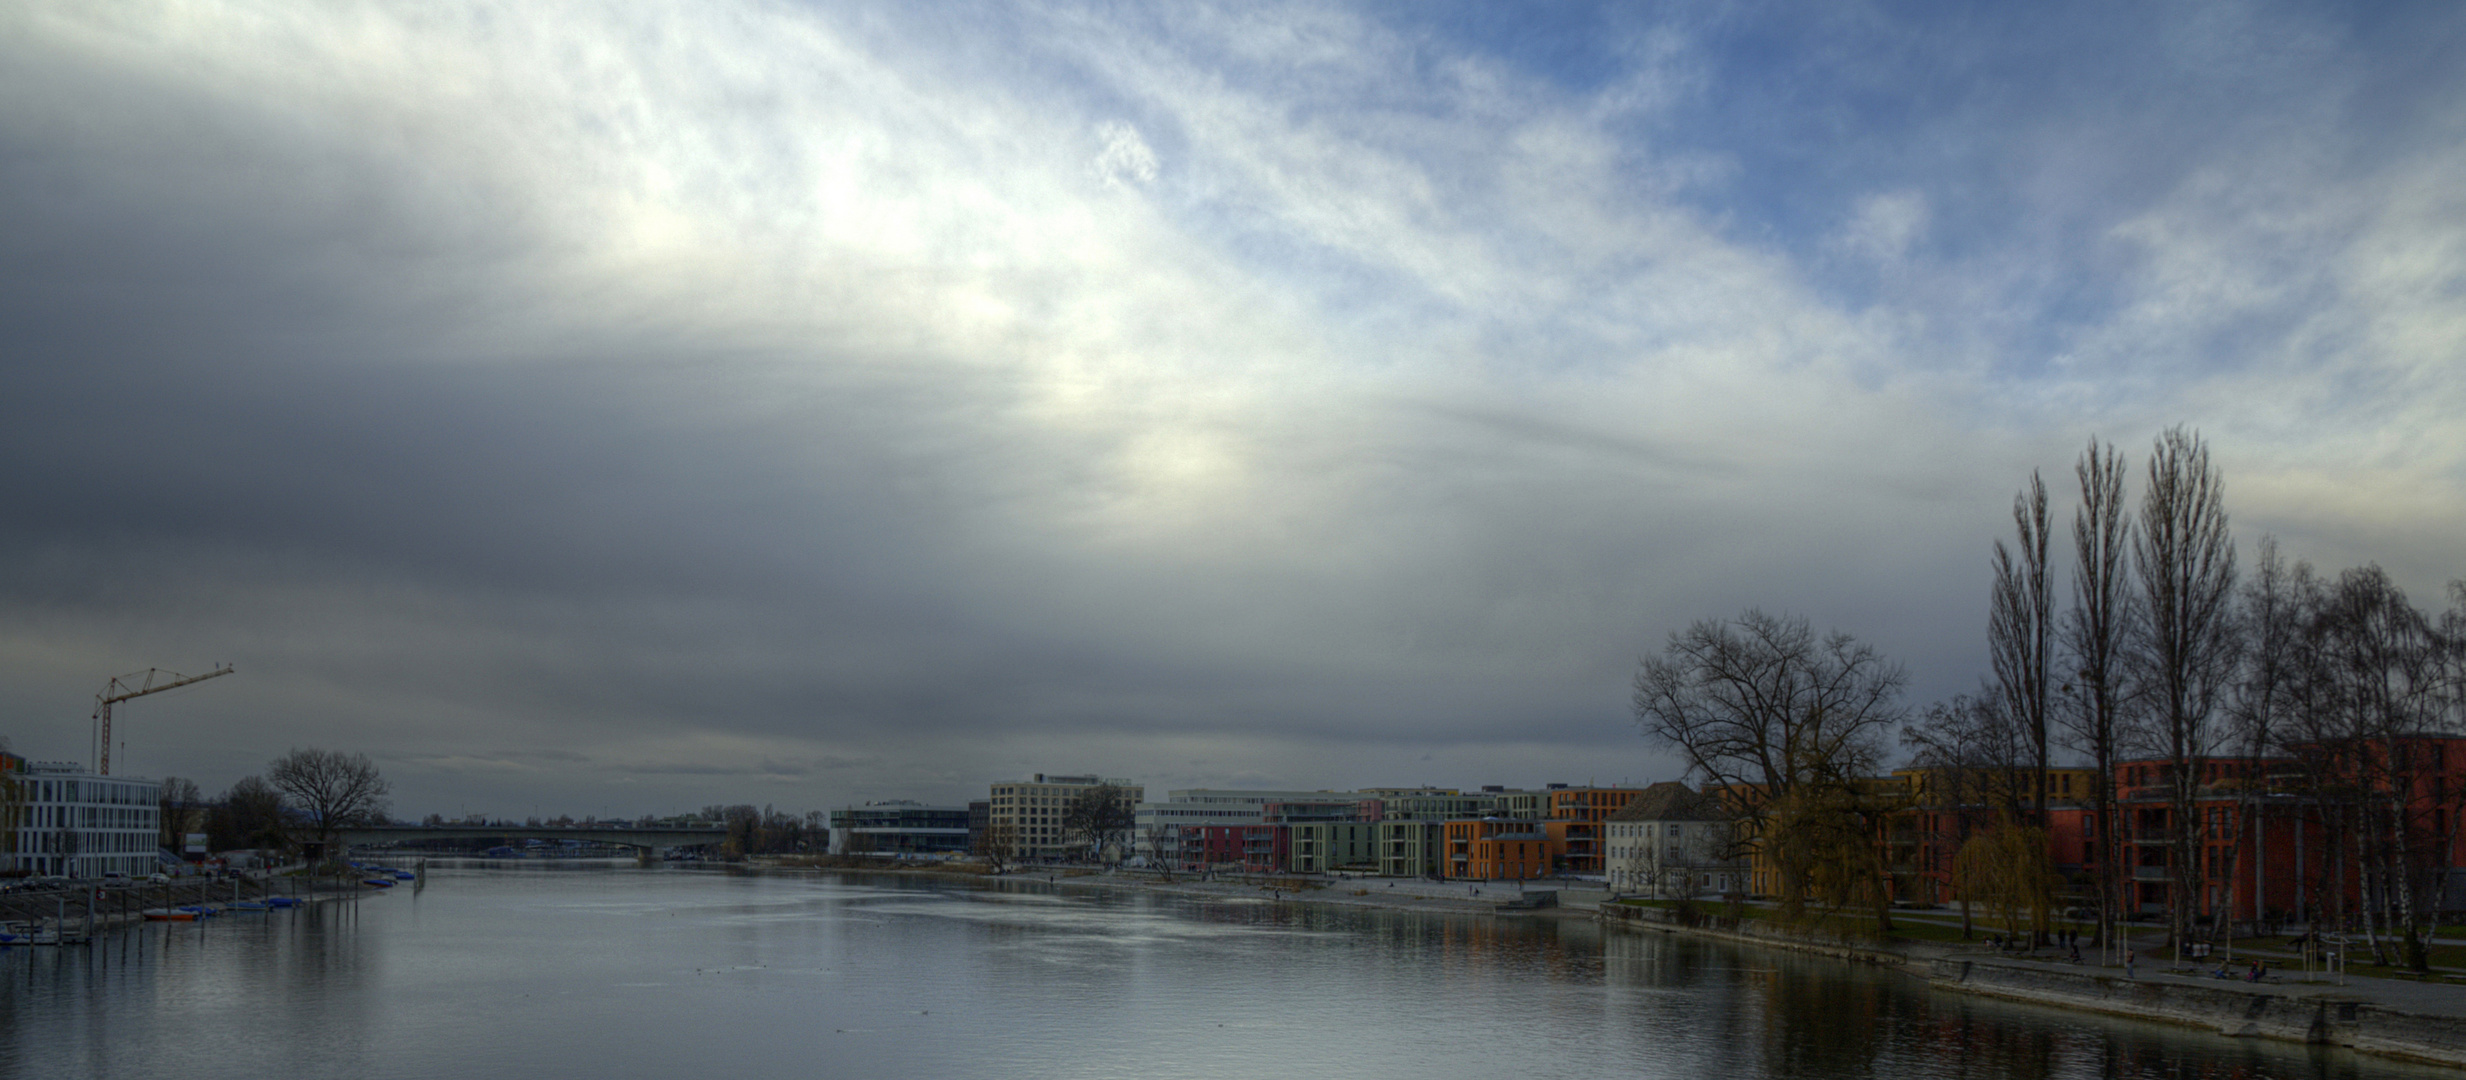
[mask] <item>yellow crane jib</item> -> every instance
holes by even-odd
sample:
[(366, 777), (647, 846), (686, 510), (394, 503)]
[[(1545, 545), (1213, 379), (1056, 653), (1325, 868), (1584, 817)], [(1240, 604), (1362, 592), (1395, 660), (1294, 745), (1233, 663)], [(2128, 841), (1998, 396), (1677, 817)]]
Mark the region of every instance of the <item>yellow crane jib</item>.
[(207, 673), (189, 676), (163, 669), (150, 668), (142, 672), (112, 678), (97, 696), (97, 705), (93, 718), (99, 725), (98, 775), (109, 775), (110, 765), (112, 706), (117, 703), (145, 695), (164, 691), (233, 673), (234, 666), (219, 665)]

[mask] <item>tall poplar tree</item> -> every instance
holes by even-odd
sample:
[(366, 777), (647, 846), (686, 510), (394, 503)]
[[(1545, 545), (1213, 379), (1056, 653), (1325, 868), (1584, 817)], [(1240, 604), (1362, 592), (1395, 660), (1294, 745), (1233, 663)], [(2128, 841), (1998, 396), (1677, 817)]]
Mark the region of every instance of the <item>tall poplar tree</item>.
[(2060, 627), (2066, 680), (2062, 721), (2073, 747), (2091, 759), (2095, 872), (2098, 886), (2099, 940), (2103, 949), (2113, 942), (2117, 915), (2128, 901), (2120, 894), (2122, 825), (2114, 778), (2129, 698), (2123, 652), (2138, 619), (2126, 572), (2132, 532), (2124, 491), (2126, 463), (2119, 450), (2093, 437), (2074, 467), (2082, 495), (2072, 525), (2076, 561), (2072, 584), (2072, 605)]
[(2043, 481), (2034, 470), (2028, 486), (2013, 500), (2017, 552), (1999, 539), (1993, 545), (1994, 582), (1989, 625), (1990, 655), (2001, 704), (2029, 735), (2034, 776), (2029, 778), (2031, 825), (2044, 827), (2045, 815), (2053, 601), (2048, 564), (2048, 498)]
[(2201, 759), (2210, 754), (2219, 734), (2213, 721), (2223, 694), (2236, 673), (2238, 644), (2234, 614), (2236, 561), (2223, 502), (2222, 482), (2199, 435), (2177, 426), (2155, 440), (2133, 550), (2144, 620), (2130, 650), (2133, 675), (2148, 703), (2146, 736), (2167, 763), (2171, 938), (2180, 950), (2201, 897), (2198, 857), (2207, 836), (2197, 806)]

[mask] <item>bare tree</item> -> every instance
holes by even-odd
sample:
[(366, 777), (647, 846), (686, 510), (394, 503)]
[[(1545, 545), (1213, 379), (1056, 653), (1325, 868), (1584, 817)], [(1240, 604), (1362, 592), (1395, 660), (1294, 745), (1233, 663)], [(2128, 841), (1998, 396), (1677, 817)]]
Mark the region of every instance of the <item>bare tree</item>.
[(2352, 818), (2365, 875), (2365, 926), (2369, 937), (2379, 921), (2404, 938), (2408, 964), (2421, 970), (2427, 966), (2423, 938), (2430, 931), (2429, 882), (2435, 875), (2430, 864), (2448, 861), (2423, 842), (2433, 830), (2433, 802), (2446, 803), (2449, 791), (2434, 795), (2431, 780), (2442, 764), (2428, 758), (2421, 736), (2441, 733), (2445, 718), (2443, 647), (2430, 620), (2417, 610), (2377, 565), (2341, 573), (2328, 607), (2326, 666), (2334, 685), (2330, 700), (2350, 743), (2343, 748), (2346, 767), (2356, 771), (2355, 790), (2372, 808)]
[[(2031, 781), (2035, 750), (2030, 732), (2003, 705), (2002, 696), (1989, 687), (1976, 696), (1961, 695), (1929, 707), (1920, 721), (1903, 730), (1902, 743), (1912, 752), (1911, 765), (1922, 770), (1922, 787), (1914, 793), (1915, 809), (1930, 826), (1931, 847), (1962, 852), (1977, 835), (2001, 826), (2029, 821), (2034, 789), (2042, 786)], [(1956, 882), (1955, 900), (1961, 905), (1964, 938), (1972, 932), (1972, 894)], [(2047, 861), (2047, 853), (2041, 850), (2040, 863)]]
[(1160, 821), (1150, 827), (1143, 838), (1149, 861), (1163, 880), (1172, 880), (1179, 867), (1180, 855), (1180, 830), (1178, 826)]
[(166, 776), (161, 783), (158, 798), (158, 847), (175, 852), (183, 851), (186, 834), (199, 831), (204, 813), (202, 793), (193, 781), (175, 776)]
[(324, 859), (340, 859), (333, 840), (342, 829), (383, 820), (389, 787), (367, 755), (311, 748), (293, 750), (269, 764), (265, 780), (282, 795), (287, 806), (301, 815), (316, 836)]
[(2236, 568), (2219, 473), (2211, 466), (2206, 446), (2196, 434), (2178, 426), (2156, 439), (2133, 550), (2145, 621), (2131, 651), (2133, 674), (2149, 704), (2147, 742), (2167, 763), (2171, 936), (2180, 949), (2199, 901), (2197, 868), (2206, 832), (2197, 808), (2201, 760), (2211, 754), (2219, 737), (2214, 722), (2220, 698), (2235, 674), (2238, 642), (2233, 608)]
[(2124, 492), (2125, 462), (2119, 451), (2092, 438), (2074, 468), (2082, 496), (2072, 526), (2076, 563), (2072, 586), (2073, 603), (2060, 628), (2068, 679), (2061, 721), (2073, 747), (2091, 759), (2095, 873), (2097, 878), (2099, 923), (2098, 940), (2103, 948), (2112, 944), (2123, 899), (2120, 892), (2123, 825), (2114, 779), (2130, 699), (2124, 655), (2138, 623), (2126, 573), (2132, 533)]
[(217, 851), (245, 848), (264, 850), (284, 848), (288, 843), (284, 826), (282, 795), (260, 777), (251, 775), (240, 779), (210, 805), (207, 816), (208, 841)]
[(2031, 753), (2025, 764), (2032, 768), (2029, 821), (2044, 825), (2050, 688), (2049, 673), (2052, 636), (2053, 598), (2048, 566), (2048, 499), (2043, 481), (2034, 471), (2027, 488), (2014, 499), (2013, 514), (2016, 527), (2017, 554), (1998, 539), (1993, 546), (1994, 583), (1991, 598), (1988, 643), (2001, 709), (2018, 721), (2029, 740)]
[(1080, 790), (1071, 800), (1062, 816), (1063, 833), (1086, 844), (1097, 858), (1106, 859), (1108, 851), (1120, 851), (1135, 828), (1135, 809), (1129, 789), (1114, 784), (1100, 784)]
[(984, 859), (989, 870), (996, 875), (1005, 873), (1018, 856), (1019, 842), (1018, 826), (1008, 822), (996, 822), (988, 825), (976, 847), (975, 854)]
[[(2261, 537), (2254, 572), (2242, 589), (2243, 663), (2227, 697), (2228, 742), (2250, 772), (2240, 778), (2231, 815), (2222, 876), (2227, 883), (2223, 937), (2232, 958), (2233, 914), (2239, 904), (2243, 841), (2261, 827), (2268, 787), (2264, 760), (2279, 747), (2285, 720), (2295, 701), (2305, 622), (2311, 617), (2316, 589), (2310, 566), (2299, 562), (2290, 569), (2279, 553), (2274, 536)], [(2253, 866), (2255, 915), (2266, 905), (2266, 893), (2259, 887), (2267, 866)], [(2266, 844), (2255, 844), (2256, 863), (2266, 859)]]
[(1702, 620), (1672, 637), (1661, 655), (1644, 659), (1634, 684), (1635, 713), (1646, 738), (1677, 748), (1694, 774), (1725, 790), (1746, 820), (1749, 838), (1773, 854), (1778, 898), (1786, 918), (1799, 918), (1819, 868), (1815, 860), (1849, 854), (1852, 846), (1871, 852), (1878, 846), (1829, 843), (1853, 826), (1814, 830), (1815, 824), (1862, 812), (1858, 780), (1878, 766), (1884, 743), (1906, 714), (1899, 700), (1907, 675), (1873, 648), (1837, 631), (1818, 641), (1805, 620), (1749, 610), (1734, 620)]
[(0, 736), (0, 856), (6, 856), (6, 861), (0, 864), (0, 869), (18, 870), (19, 838), (25, 823), (26, 789), (19, 771), (7, 766), (10, 758), (6, 736)]

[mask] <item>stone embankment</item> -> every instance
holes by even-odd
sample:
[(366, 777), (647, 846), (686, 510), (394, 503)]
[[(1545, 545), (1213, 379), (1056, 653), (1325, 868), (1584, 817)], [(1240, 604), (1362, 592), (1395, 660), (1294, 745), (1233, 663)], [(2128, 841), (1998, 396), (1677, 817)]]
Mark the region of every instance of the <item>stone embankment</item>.
[(2213, 1030), (2227, 1035), (2346, 1047), (2362, 1053), (2466, 1069), (2466, 988), (2356, 978), (2347, 985), (2273, 982), (2256, 983), (2143, 971), (2134, 979), (2109, 968), (2075, 967), (1910, 943), (1882, 945), (1793, 934), (1753, 922), (1713, 918), (1682, 920), (1670, 909), (1604, 903), (1600, 909), (1605, 925), (1683, 934), (1819, 954), (1897, 968), (1942, 990)]

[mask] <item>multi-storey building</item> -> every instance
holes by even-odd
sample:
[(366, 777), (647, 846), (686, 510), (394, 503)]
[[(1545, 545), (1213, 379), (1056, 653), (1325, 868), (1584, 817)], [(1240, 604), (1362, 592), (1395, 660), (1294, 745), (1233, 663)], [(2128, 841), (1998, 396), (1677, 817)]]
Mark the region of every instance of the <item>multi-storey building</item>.
[(1381, 806), (1380, 821), (1441, 821), (1493, 816), (1497, 808), (1497, 798), (1490, 794), (1464, 793), (1454, 789), (1424, 788), (1379, 788), (1362, 790), (1359, 794), (1379, 799)]
[(1136, 810), (1136, 849), (1153, 864), (1195, 869), (1212, 861), (1223, 862), (1227, 834), (1217, 834), (1211, 848), (1197, 830), (1212, 827), (1254, 826), (1268, 822), (1270, 807), (1291, 806), (1283, 820), (1302, 820), (1310, 808), (1324, 804), (1334, 807), (1319, 820), (1352, 820), (1360, 816), (1362, 796), (1339, 792), (1205, 789), (1170, 790), (1165, 801), (1141, 803)]
[(1675, 781), (1651, 785), (1604, 821), (1605, 877), (1612, 890), (1662, 898), (1727, 894), (1744, 888), (1749, 863), (1737, 854), (1734, 815), (1717, 800)]
[(1115, 788), (1132, 808), (1143, 799), (1143, 789), (1132, 780), (1086, 775), (1058, 775), (1036, 774), (1030, 779), (992, 784), (988, 801), (986, 842), (1004, 844), (1015, 858), (1042, 859), (1090, 853), (1085, 840), (1067, 835), (1065, 820), (1074, 801), (1084, 792), (1101, 787)]
[(834, 854), (886, 853), (893, 854), (963, 854), (970, 850), (970, 809), (966, 807), (931, 806), (908, 800), (886, 800), (830, 810), (831, 850)]
[(1373, 821), (1312, 821), (1290, 825), (1288, 869), (1298, 873), (1328, 873), (1341, 871), (1376, 873), (1380, 870), (1379, 833), (1382, 823)]
[(1385, 819), (1376, 824), (1378, 873), (1391, 877), (1436, 878), (1445, 876), (1445, 820)]
[(34, 874), (96, 879), (108, 874), (136, 876), (151, 872), (158, 863), (160, 848), (160, 785), (157, 781), (95, 774), (74, 763), (14, 761), (10, 781), (17, 791), (13, 807), (1, 809), (11, 868)]
[(1444, 875), (1451, 880), (1525, 880), (1553, 875), (1564, 871), (1568, 822), (1496, 818), (1444, 822)]
[(1545, 819), (1568, 822), (1564, 870), (1572, 874), (1593, 875), (1603, 872), (1603, 826), (1607, 818), (1636, 799), (1644, 788), (1592, 787), (1579, 788), (1553, 785), (1546, 790)]

